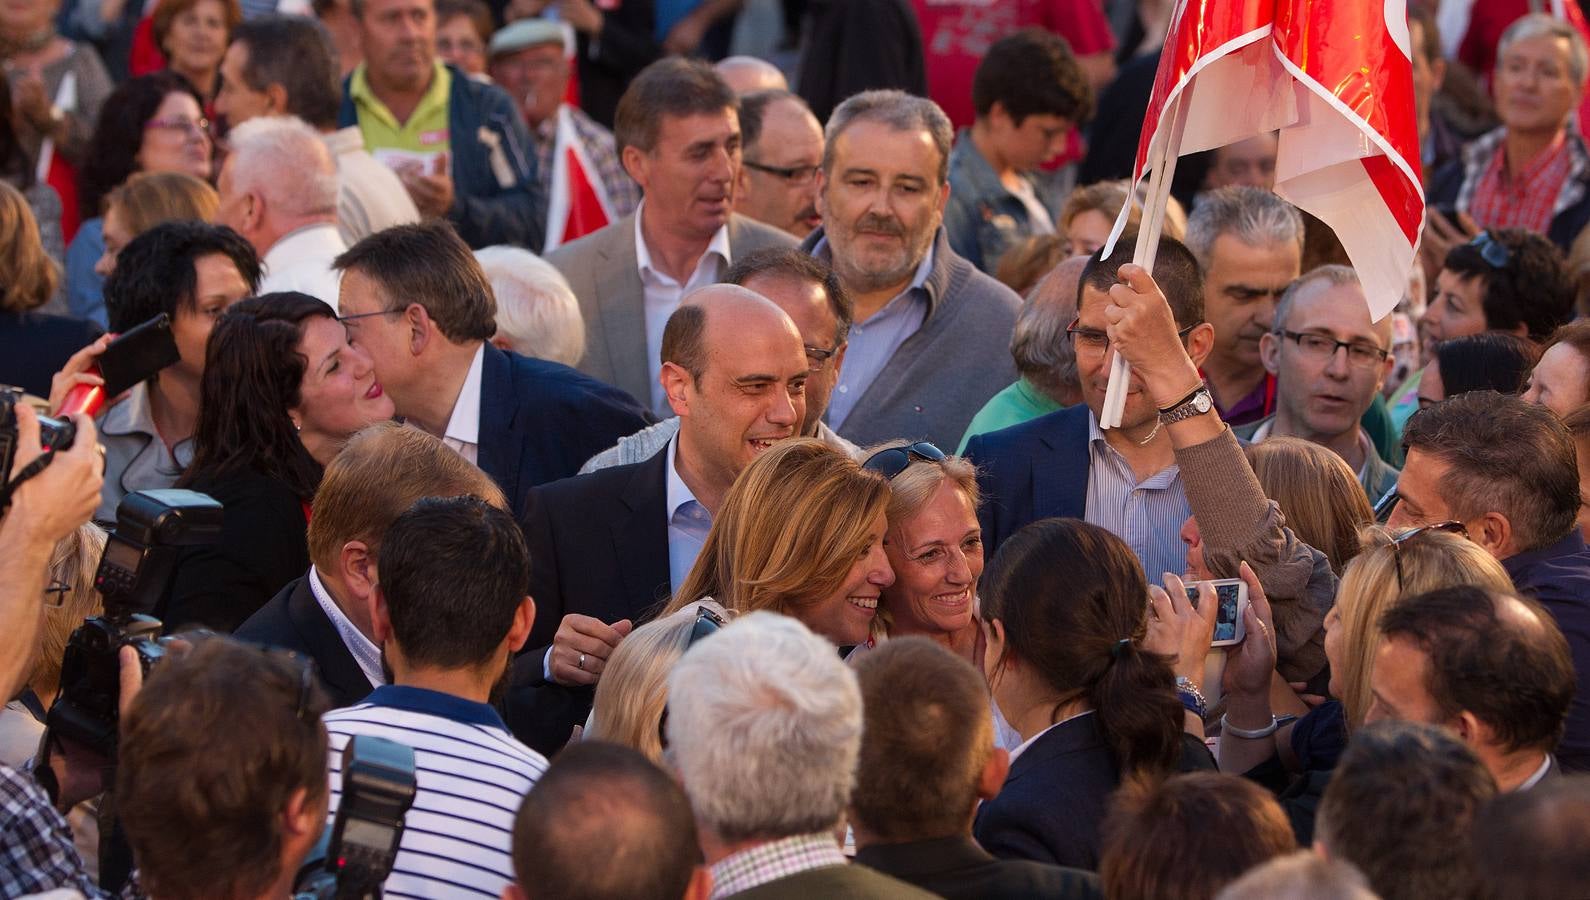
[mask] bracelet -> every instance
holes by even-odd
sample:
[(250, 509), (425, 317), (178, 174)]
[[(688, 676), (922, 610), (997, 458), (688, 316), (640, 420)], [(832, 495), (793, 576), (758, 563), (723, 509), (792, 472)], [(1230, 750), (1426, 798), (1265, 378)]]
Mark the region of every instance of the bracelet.
[(1222, 733), (1243, 739), (1256, 740), (1270, 737), (1280, 728), (1280, 721), (1272, 715), (1272, 721), (1267, 727), (1251, 730), (1238, 728), (1230, 724), (1226, 714), (1222, 714), (1221, 720)]
[(1185, 395), (1171, 403), (1163, 407), (1156, 406), (1157, 411), (1161, 413), (1165, 413), (1175, 409), (1185, 404), (1190, 401), (1201, 391), (1206, 389), (1206, 383), (1200, 379), (1198, 384)]
[(1176, 682), (1178, 697), (1186, 710), (1193, 713), (1201, 719), (1207, 715), (1207, 702), (1194, 682), (1185, 676), (1178, 676)]

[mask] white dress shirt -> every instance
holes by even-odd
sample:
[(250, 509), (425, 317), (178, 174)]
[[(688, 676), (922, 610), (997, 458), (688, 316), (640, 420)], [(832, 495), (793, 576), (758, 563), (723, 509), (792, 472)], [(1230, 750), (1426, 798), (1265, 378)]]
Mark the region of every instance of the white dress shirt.
[(319, 577), (316, 567), (311, 566), (308, 577), (311, 593), (373, 688), (386, 684), (381, 662), (381, 650), (355, 626), (329, 594)]
[(272, 245), (263, 258), (264, 275), (259, 286), (258, 294), (286, 291), (297, 291), (317, 298), (337, 309), (341, 273), (332, 268), (332, 262), (348, 248), (334, 223), (320, 223), (296, 229), (283, 236)]
[(444, 443), (469, 462), (478, 465), (478, 454), (484, 342), (478, 348), (455, 403), (443, 436)]
[(644, 199), (635, 211), (636, 262), (643, 288), (648, 373), (650, 377), (651, 408), (662, 418), (672, 414), (659, 380), (662, 337), (667, 320), (680, 305), (683, 296), (700, 287), (716, 283), (731, 263), (727, 224), (717, 230), (689, 278), (682, 284), (669, 275), (654, 267), (642, 228)]

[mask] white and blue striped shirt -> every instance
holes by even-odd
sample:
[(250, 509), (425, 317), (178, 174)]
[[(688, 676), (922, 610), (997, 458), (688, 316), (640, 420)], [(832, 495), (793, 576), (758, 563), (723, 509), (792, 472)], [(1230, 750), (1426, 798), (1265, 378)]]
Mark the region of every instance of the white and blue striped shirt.
[(1180, 537), (1180, 528), (1191, 513), (1178, 465), (1174, 463), (1139, 482), (1127, 460), (1107, 442), (1095, 416), (1089, 413), (1089, 467), (1085, 514), (1086, 521), (1109, 530), (1128, 544), (1141, 561), (1150, 584), (1160, 584), (1164, 572), (1180, 574), (1186, 571), (1186, 547)]
[(548, 766), (544, 757), (514, 739), (492, 707), (455, 696), (411, 686), (380, 686), (362, 703), (326, 714), (324, 720), (330, 738), (329, 773), (331, 794), (327, 825), (334, 820), (340, 801), (342, 751), (353, 735), (368, 734), (405, 744), (415, 751), (417, 791), (408, 815), (393, 871), (385, 884), (385, 895), (395, 898), (485, 897), (494, 900), (514, 878), (511, 854), (513, 825), (521, 800)]

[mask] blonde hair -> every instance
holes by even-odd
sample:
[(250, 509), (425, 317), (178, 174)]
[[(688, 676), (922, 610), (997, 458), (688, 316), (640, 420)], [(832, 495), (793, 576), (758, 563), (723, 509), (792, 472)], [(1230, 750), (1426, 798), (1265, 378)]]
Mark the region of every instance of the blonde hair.
[[(889, 481), (889, 501), (886, 508), (887, 524), (890, 532), (917, 515), (927, 506), (942, 483), (948, 481), (957, 487), (975, 512), (980, 502), (975, 466), (963, 457), (947, 456), (944, 460), (936, 461), (912, 457), (908, 465)], [(893, 617), (886, 602), (879, 604), (873, 632), (886, 634), (892, 630)], [(894, 441), (867, 448), (860, 457), (865, 460), (881, 450), (907, 445)]]
[(219, 209), (219, 195), (210, 185), (191, 175), (175, 172), (147, 172), (135, 174), (107, 195), (105, 209), (115, 207), (122, 224), (130, 236), (135, 237), (164, 222), (195, 220), (209, 222)]
[(37, 222), (25, 197), (11, 185), (0, 183), (0, 310), (17, 313), (30, 311), (44, 305), (54, 294), (60, 282), (61, 272), (58, 264), (47, 255), (43, 247)]
[(688, 647), (699, 608), (706, 608), (728, 621), (733, 614), (712, 600), (706, 599), (689, 604), (675, 612), (638, 627), (623, 640), (607, 661), (596, 689), (590, 721), (582, 739), (607, 741), (630, 747), (641, 752), (654, 762), (662, 763), (662, 748), (659, 725), (667, 702), (667, 678), (674, 665)]
[(800, 609), (832, 596), (844, 583), (854, 561), (867, 547), (873, 522), (886, 511), (891, 488), (883, 475), (865, 470), (850, 456), (817, 439), (794, 438), (781, 441), (747, 466), (728, 493), (692, 569), (665, 611), (672, 613), (706, 596), (739, 613), (766, 609), (800, 618)]
[(1313, 442), (1291, 437), (1274, 437), (1246, 448), (1246, 454), (1265, 495), (1278, 503), (1287, 524), (1300, 540), (1323, 553), (1337, 574), (1360, 552), (1360, 530), (1373, 523), (1373, 511), (1355, 474), (1335, 452)]
[(39, 653), (29, 681), (43, 702), (50, 703), (59, 684), (63, 655), (71, 633), (87, 618), (103, 613), (103, 600), (94, 586), (94, 577), (108, 537), (104, 530), (90, 522), (81, 525), (55, 545), (49, 563), (49, 577), (71, 587), (63, 596), (61, 607), (46, 607), (39, 638)]
[(1347, 566), (1335, 601), (1343, 634), (1339, 673), (1342, 700), (1350, 729), (1361, 727), (1371, 702), (1370, 679), (1374, 656), (1381, 641), (1377, 624), (1382, 614), (1403, 598), (1447, 587), (1471, 586), (1510, 595), (1515, 587), (1500, 563), (1482, 547), (1462, 536), (1429, 530), (1393, 546), (1392, 534), (1383, 527), (1370, 527), (1359, 535), (1364, 550)]
[[(1127, 180), (1097, 182), (1074, 189), (1063, 205), (1056, 223), (1062, 234), (1077, 216), (1087, 211), (1097, 211), (1113, 224), (1130, 193), (1134, 198), (1123, 234), (1135, 234), (1140, 226), (1146, 183), (1133, 193)], [(1187, 225), (1187, 214), (1175, 197), (1168, 197), (1161, 235), (1183, 240)]]

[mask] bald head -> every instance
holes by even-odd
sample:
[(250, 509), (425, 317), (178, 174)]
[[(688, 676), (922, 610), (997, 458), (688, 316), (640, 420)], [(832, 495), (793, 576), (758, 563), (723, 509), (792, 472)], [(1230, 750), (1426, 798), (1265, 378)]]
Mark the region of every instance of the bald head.
[(1071, 405), (1081, 400), (1075, 354), (1066, 330), (1076, 316), (1079, 287), (1089, 256), (1074, 256), (1060, 262), (1034, 286), (1024, 302), (1012, 334), (1011, 351), (1019, 373), (1045, 395), (1061, 405)]
[(665, 326), (661, 350), (661, 362), (681, 367), (698, 385), (711, 355), (721, 343), (753, 335), (771, 337), (777, 343), (792, 342), (804, 359), (804, 350), (799, 331), (790, 316), (768, 298), (746, 288), (729, 284), (714, 284), (696, 290), (686, 296)]
[(787, 80), (779, 69), (764, 60), (750, 56), (739, 55), (728, 57), (715, 64), (714, 68), (737, 96), (764, 90), (789, 90)]

